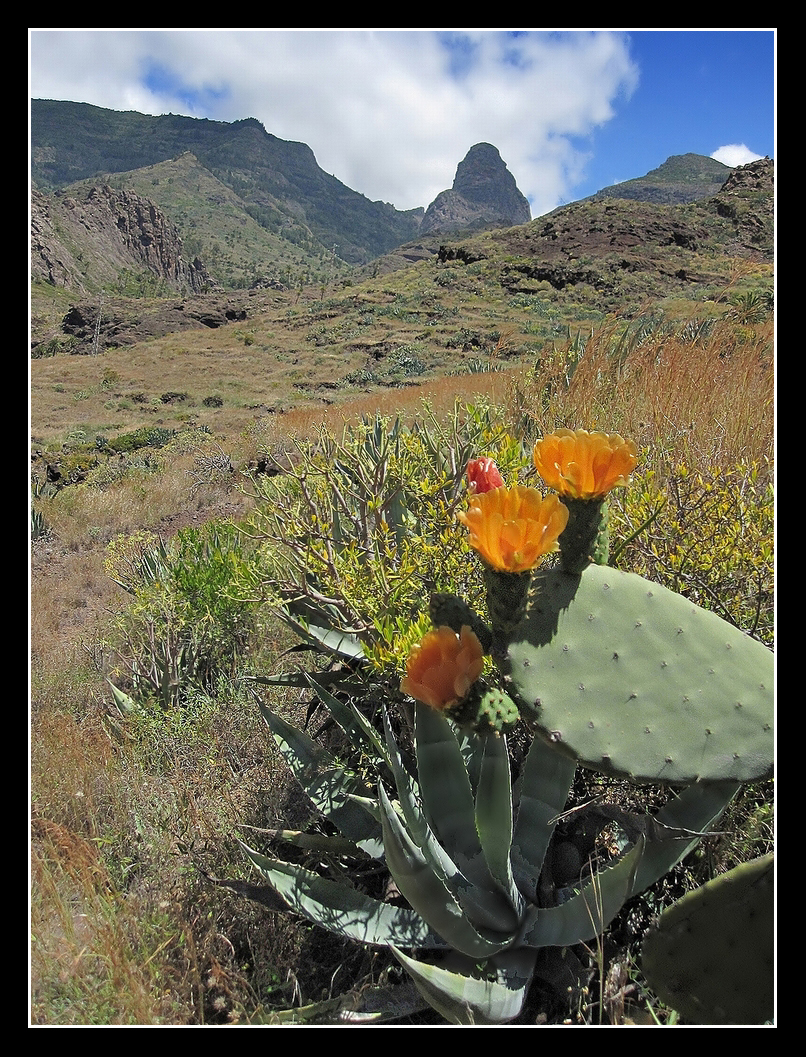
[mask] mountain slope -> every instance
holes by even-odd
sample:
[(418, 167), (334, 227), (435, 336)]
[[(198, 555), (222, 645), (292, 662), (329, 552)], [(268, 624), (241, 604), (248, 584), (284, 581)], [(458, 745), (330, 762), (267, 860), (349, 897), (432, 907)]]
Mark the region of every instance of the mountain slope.
[[(625, 320), (642, 315), (650, 304), (684, 318), (723, 311), (728, 297), (747, 293), (768, 302), (773, 292), (774, 244), (774, 164), (768, 159), (733, 171), (717, 195), (694, 203), (672, 206), (613, 199), (589, 200), (563, 207), (526, 225), (455, 238), (438, 236), (397, 248), (393, 273), (382, 258), (378, 263), (378, 279), (354, 277), (348, 292), (335, 282), (304, 291), (305, 310), (296, 307), (301, 291), (224, 292), (214, 301), (188, 297), (185, 304), (137, 301), (106, 307), (100, 337), (103, 347), (133, 343), (177, 331), (178, 322), (226, 329), (226, 321), (247, 322), (254, 331), (249, 340), (268, 353), (288, 334), (288, 348), (322, 349), (322, 364), (330, 384), (340, 377), (374, 377), (383, 358), (395, 350), (388, 331), (407, 327), (402, 343), (434, 350), (444, 346), (448, 360), (455, 360), (457, 347), (472, 356), (475, 350), (494, 347), (505, 328), (523, 328), (522, 348), (556, 337), (563, 322), (577, 325), (613, 314)], [(62, 301), (46, 310), (37, 300), (32, 337), (33, 356), (43, 347), (62, 348), (67, 334), (71, 347), (86, 351), (91, 345), (98, 298), (74, 305), (83, 323), (77, 331)], [(265, 311), (272, 317), (265, 325), (257, 322)]]
[(399, 211), (387, 203), (370, 201), (319, 168), (310, 146), (273, 137), (254, 118), (228, 123), (170, 115), (153, 117), (132, 112), (120, 113), (81, 103), (45, 100), (31, 100), (31, 150), (33, 186), (47, 192), (99, 175), (132, 171), (167, 161), (189, 150), (218, 180), (232, 189), (255, 214), (292, 211), (322, 246), (331, 251), (335, 244), (340, 257), (351, 263), (362, 263), (411, 239), (419, 227), (422, 210)]
[(113, 288), (127, 280), (145, 282), (154, 293), (163, 288), (200, 294), (211, 285), (210, 277), (199, 259), (189, 259), (183, 250), (182, 241), (175, 226), (152, 201), (131, 191), (117, 191), (107, 186), (91, 186), (72, 195), (46, 196), (36, 191), (32, 192), (31, 217), (31, 280), (86, 293), (104, 288)]
[(626, 199), (657, 204), (681, 204), (691, 202), (717, 194), (731, 173), (732, 168), (710, 157), (690, 153), (670, 157), (661, 165), (644, 176), (609, 186), (597, 192), (592, 198), (596, 200), (606, 198)]
[[(280, 203), (258, 210), (247, 205), (232, 188), (218, 179), (188, 151), (174, 159), (107, 177), (108, 184), (115, 189), (132, 191), (152, 201), (174, 221), (182, 235), (186, 255), (199, 258), (205, 262), (215, 283), (232, 288), (249, 287), (257, 279), (276, 279), (289, 286), (296, 285), (300, 277), (315, 278), (323, 260), (334, 266), (332, 247), (326, 251), (293, 209)], [(69, 185), (54, 196), (83, 194), (97, 183), (92, 179)], [(338, 259), (335, 263), (345, 270), (349, 267)]]
[(574, 290), (586, 300), (594, 296), (602, 308), (628, 313), (638, 309), (642, 301), (703, 290), (729, 281), (731, 269), (741, 257), (769, 272), (774, 253), (774, 162), (766, 158), (732, 171), (716, 195), (678, 206), (597, 196), (560, 208), (527, 224), (455, 241), (447, 239), (439, 254), (441, 261), (495, 262), (502, 285), (514, 293), (534, 293), (541, 289)]

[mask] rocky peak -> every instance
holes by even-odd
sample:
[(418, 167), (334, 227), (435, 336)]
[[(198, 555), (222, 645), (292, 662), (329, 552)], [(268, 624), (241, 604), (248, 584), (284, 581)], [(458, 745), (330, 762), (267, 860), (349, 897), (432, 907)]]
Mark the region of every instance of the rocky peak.
[(103, 288), (115, 282), (123, 271), (149, 271), (175, 289), (198, 293), (210, 286), (210, 279), (200, 260), (186, 261), (183, 256), (181, 239), (175, 226), (155, 204), (131, 191), (119, 191), (104, 185), (76, 190), (68, 194), (44, 195), (34, 189), (32, 196), (31, 274), (33, 279), (85, 292)]
[(741, 191), (761, 191), (772, 195), (774, 191), (774, 162), (768, 156), (734, 169), (730, 174), (721, 189), (722, 193), (729, 194)]
[(528, 201), (518, 188), (515, 179), (500, 156), (498, 149), (489, 143), (480, 143), (473, 146), (458, 165), (452, 189), (441, 192), (428, 208), (421, 224), (420, 233), (468, 230), (496, 227), (510, 227), (527, 223), (532, 219)]

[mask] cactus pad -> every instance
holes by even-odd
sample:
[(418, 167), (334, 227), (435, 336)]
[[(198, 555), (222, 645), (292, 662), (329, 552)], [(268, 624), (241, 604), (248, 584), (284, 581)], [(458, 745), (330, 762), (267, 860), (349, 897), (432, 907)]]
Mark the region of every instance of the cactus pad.
[(534, 576), (529, 611), (511, 636), (507, 661), (511, 690), (523, 713), (556, 748), (588, 767), (639, 781), (688, 784), (697, 781), (754, 781), (771, 776), (773, 763), (773, 655), (765, 646), (687, 599), (639, 576), (592, 564), (578, 577), (554, 569)]
[(739, 866), (683, 897), (661, 915), (658, 928), (647, 935), (643, 946), (642, 967), (649, 984), (662, 1000), (676, 1010), (690, 1023), (747, 1025), (764, 1023), (772, 1018), (774, 1010), (774, 866), (771, 854)]
[(458, 725), (477, 734), (496, 733), (500, 735), (509, 733), (520, 719), (520, 714), (515, 704), (507, 694), (497, 689), (490, 689), (480, 693), (471, 692), (466, 699), (449, 710), (448, 714)]

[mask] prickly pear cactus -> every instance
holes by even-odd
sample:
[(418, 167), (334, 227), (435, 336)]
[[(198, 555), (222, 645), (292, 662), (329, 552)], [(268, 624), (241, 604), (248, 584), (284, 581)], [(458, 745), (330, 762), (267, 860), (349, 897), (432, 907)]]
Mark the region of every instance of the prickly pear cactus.
[(569, 511), (568, 522), (558, 541), (560, 547), (562, 568), (568, 573), (579, 574), (591, 563), (602, 565), (607, 563), (609, 556), (609, 518), (607, 501), (602, 499), (579, 499), (564, 497), (563, 501)]
[(472, 693), (463, 701), (448, 711), (449, 716), (460, 726), (477, 734), (494, 733), (500, 735), (509, 733), (519, 721), (520, 715), (516, 705), (508, 695), (499, 689), (490, 689), (485, 691), (482, 686), (479, 693)]
[(591, 564), (579, 577), (555, 569), (534, 575), (529, 610), (511, 637), (507, 660), (509, 687), (521, 711), (558, 750), (585, 765), (610, 774), (647, 782), (688, 784), (699, 781), (752, 781), (770, 777), (773, 765), (773, 654), (762, 644), (683, 597), (637, 575)]
[(657, 929), (646, 936), (642, 956), (642, 968), (647, 980), (660, 999), (677, 1011), (690, 1023), (734, 1025), (760, 1024), (772, 1019), (774, 1010), (774, 863), (772, 854), (738, 866), (685, 896), (662, 914)]

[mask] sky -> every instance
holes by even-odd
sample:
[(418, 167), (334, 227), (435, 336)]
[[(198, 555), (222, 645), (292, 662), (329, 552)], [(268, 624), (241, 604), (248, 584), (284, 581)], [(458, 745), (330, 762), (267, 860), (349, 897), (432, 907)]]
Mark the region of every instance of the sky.
[(495, 144), (536, 217), (617, 182), (642, 176), (673, 155), (696, 152), (736, 166), (775, 153), (776, 32), (772, 29), (688, 30), (532, 30), (52, 29), (29, 29), (29, 97), (85, 102), (108, 109), (156, 115), (170, 113), (229, 122), (253, 116), (278, 138), (307, 143), (321, 168), (371, 200), (387, 201), (400, 210), (426, 206), (453, 183), (457, 165), (476, 142)]

